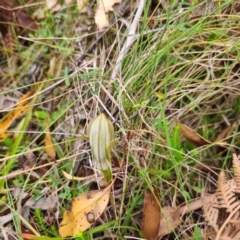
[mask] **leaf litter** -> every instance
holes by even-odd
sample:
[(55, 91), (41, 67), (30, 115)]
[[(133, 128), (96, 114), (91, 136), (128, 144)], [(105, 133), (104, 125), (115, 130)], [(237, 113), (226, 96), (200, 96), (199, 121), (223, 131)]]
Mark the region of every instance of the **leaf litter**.
[[(153, 231), (153, 235), (155, 239), (157, 227), (159, 227), (159, 238), (174, 231), (175, 228), (177, 228), (182, 223), (182, 216), (196, 210), (196, 209), (203, 208), (206, 206), (206, 211), (204, 210), (207, 214), (205, 214), (205, 222), (212, 226), (209, 226), (207, 230), (207, 226), (203, 225), (201, 227), (205, 228), (206, 227), (205, 232), (206, 233), (206, 238), (210, 238), (212, 233), (214, 232), (212, 231), (213, 226), (217, 226), (217, 228), (214, 228), (216, 230), (215, 234), (216, 238), (220, 238), (219, 236), (224, 237), (225, 239), (238, 239), (239, 236), (239, 230), (236, 222), (239, 220), (238, 203), (237, 201), (233, 201), (235, 195), (238, 199), (238, 194), (239, 191), (238, 186), (239, 184), (239, 177), (238, 171), (236, 170), (239, 165), (237, 161), (237, 157), (234, 155), (234, 180), (229, 182), (225, 173), (221, 173), (219, 177), (218, 190), (216, 191), (217, 198), (214, 200), (212, 198), (215, 197), (215, 194), (211, 195), (211, 199), (208, 198), (209, 196), (204, 196), (202, 201), (198, 199), (182, 207), (182, 205), (176, 208), (167, 206), (166, 202), (172, 202), (168, 200), (166, 201), (165, 189), (167, 191), (168, 186), (162, 188), (164, 193), (161, 197), (164, 202), (165, 207), (162, 207), (161, 221), (159, 222), (159, 226), (154, 226), (153, 230), (150, 228), (146, 230), (147, 227), (145, 227), (145, 230), (141, 230), (147, 234), (146, 231), (149, 231), (151, 235)], [(205, 45), (211, 46), (209, 48), (214, 48), (212, 49), (214, 53), (221, 51), (225, 58), (226, 56), (224, 52), (226, 49), (224, 49), (225, 45), (224, 38), (218, 36), (209, 45), (208, 42), (198, 42), (199, 35), (197, 38), (193, 37), (193, 42), (190, 41), (189, 43), (192, 47), (188, 49), (193, 49), (200, 55), (201, 51), (207, 53), (209, 61), (211, 61), (211, 68), (206, 70), (206, 79), (201, 79), (203, 85), (203, 89), (207, 91), (207, 87), (212, 86), (211, 84), (216, 84), (217, 79), (208, 79), (209, 76), (219, 76), (219, 72), (217, 74), (214, 69), (216, 69), (220, 67), (217, 65), (218, 63), (215, 62), (219, 62), (223, 60), (221, 58), (217, 58), (217, 60), (215, 61), (215, 56), (212, 56), (211, 53), (202, 48)], [(224, 134), (219, 135), (220, 137), (215, 140), (213, 143), (205, 139), (190, 128), (180, 122), (178, 123), (182, 130), (182, 134), (186, 139), (194, 145), (201, 148), (201, 146), (214, 145), (219, 143), (215, 143), (220, 141), (220, 146), (226, 146), (224, 142), (222, 142), (224, 138), (229, 138), (236, 129), (237, 123), (234, 123), (228, 133), (224, 132)], [(160, 119), (158, 119), (158, 113), (155, 116), (154, 113), (146, 112), (149, 111), (150, 106), (155, 108), (151, 99), (151, 105), (141, 108), (141, 111), (137, 111), (133, 118), (140, 116), (144, 123), (144, 126), (141, 125), (142, 122), (140, 122), (140, 128), (147, 132), (152, 132), (155, 131), (155, 128), (151, 126), (151, 120), (155, 120), (161, 122)], [(76, 94), (77, 99), (80, 94), (82, 103), (77, 107), (80, 113), (81, 112), (80, 116), (84, 112), (84, 114), (88, 114), (89, 108), (92, 112), (98, 112), (98, 106), (96, 103), (99, 103), (94, 100), (93, 102), (90, 96), (90, 98), (87, 99), (81, 96), (83, 88), (87, 86), (80, 86), (80, 81), (78, 81), (79, 88), (73, 89), (79, 91)], [(166, 92), (159, 88), (159, 86), (157, 86), (158, 89), (157, 92), (163, 92), (163, 96), (158, 96), (158, 100), (154, 104), (157, 104), (166, 100), (169, 105), (173, 109), (177, 106), (179, 106), (175, 103), (179, 103), (178, 100), (175, 101), (176, 98), (169, 98), (169, 96), (178, 96), (180, 100), (182, 96), (181, 93), (177, 92), (178, 93), (172, 92), (172, 87), (170, 86)], [(108, 41), (105, 41), (105, 38), (104, 39), (106, 45), (103, 46), (101, 41), (99, 44), (100, 48), (96, 48), (96, 50), (100, 50), (95, 52), (97, 55), (94, 56), (98, 59), (100, 63), (105, 62), (105, 60), (102, 53), (105, 53), (105, 51), (109, 53), (109, 56), (118, 54), (117, 52), (112, 52), (108, 49), (114, 49), (116, 47), (113, 45), (113, 47), (110, 44), (108, 45)], [(125, 58), (126, 52), (123, 51), (122, 55), (120, 53), (119, 56), (120, 56), (120, 60), (116, 62), (116, 66), (121, 66), (122, 69), (118, 69), (115, 71), (117, 74), (111, 76), (115, 76), (113, 77), (114, 86), (116, 82), (116, 76), (119, 77), (119, 81), (122, 81), (121, 77), (123, 76), (121, 74), (125, 72), (128, 72), (129, 69), (125, 69), (128, 64), (118, 64), (119, 62), (125, 62), (124, 56)], [(148, 157), (149, 155), (145, 155), (143, 157), (139, 155), (134, 156), (134, 163), (128, 164), (138, 173), (139, 168), (136, 169), (133, 168), (137, 167), (134, 164), (136, 159), (140, 163), (140, 170), (145, 170), (148, 165), (148, 163), (145, 162), (152, 160), (154, 157), (151, 157), (151, 159)], [(76, 133), (71, 131), (75, 127), (77, 128), (75, 124), (75, 119), (77, 123), (80, 122), (88, 121), (89, 119), (82, 120), (81, 117), (80, 120), (74, 118), (74, 121), (70, 121), (73, 126), (68, 127), (66, 126), (68, 122), (63, 120), (63, 124), (60, 122), (54, 123), (56, 127), (58, 125), (58, 129), (63, 129), (65, 132), (69, 133), (69, 135)], [(130, 101), (130, 102), (133, 100), (133, 105), (138, 104), (145, 101), (146, 99), (142, 99), (139, 96), (143, 94), (137, 94), (131, 95), (132, 93), (128, 92), (128, 89), (126, 88), (128, 83), (125, 82), (121, 82), (121, 86), (124, 86), (124, 92), (126, 90), (126, 94)], [(89, 209), (85, 212), (84, 224), (86, 224), (86, 221), (94, 223), (96, 219), (97, 212), (91, 210), (94, 208), (95, 205), (90, 209), (91, 211), (88, 211)], [(192, 50), (189, 50), (188, 54), (189, 54), (188, 58), (184, 59), (184, 61), (188, 61), (189, 56), (191, 58), (192, 55), (194, 60), (189, 62), (189, 66), (191, 66), (192, 62), (194, 65), (194, 70), (198, 62), (206, 61), (201, 56), (198, 58), (197, 55), (194, 55), (194, 52), (191, 52)], [(186, 81), (179, 80), (182, 76), (179, 72), (180, 78), (177, 78), (180, 88), (184, 88), (189, 86), (186, 85), (187, 81), (191, 79), (195, 79), (196, 75), (191, 75), (191, 72), (195, 72), (195, 71), (188, 71), (189, 76), (184, 75), (184, 79), (186, 77)], [(50, 146), (54, 145), (52, 144), (53, 133), (50, 134), (50, 131), (46, 131), (49, 132), (49, 135), (47, 134), (45, 136), (47, 139), (48, 143), (44, 143), (44, 140), (46, 142), (46, 139), (43, 140), (42, 137), (40, 142), (43, 143), (44, 146), (40, 146), (43, 149), (50, 149)], [(154, 1), (154, 4), (152, 3), (152, 5), (156, 4), (159, 5), (157, 10), (166, 9), (164, 11), (167, 11), (167, 8), (171, 8), (172, 6), (165, 1), (159, 3), (159, 1)], [(166, 73), (164, 64), (160, 64), (153, 67), (156, 67), (156, 69), (159, 69), (159, 77), (161, 80), (162, 78), (165, 79)], [(64, 144), (64, 141), (67, 141), (68, 143), (72, 141), (68, 141), (69, 138), (60, 138), (59, 142), (62, 142), (58, 145), (61, 149), (65, 153), (65, 150), (68, 151), (70, 148), (68, 145), (66, 149), (64, 149), (67, 146)], [(181, 51), (180, 51), (180, 55), (174, 52), (177, 48), (175, 46), (181, 49), (182, 43), (179, 46), (177, 42), (174, 43), (174, 51), (170, 53), (173, 59), (177, 59), (181, 55), (182, 58)], [(163, 176), (158, 173), (158, 169), (152, 168), (149, 172), (152, 173), (149, 175), (152, 181), (153, 172), (155, 172), (154, 178), (158, 176), (160, 181), (160, 186), (162, 184), (161, 177)], [(132, 44), (139, 35), (142, 35), (136, 30), (132, 33), (132, 30), (130, 35), (133, 37), (133, 39), (129, 45), (127, 45), (128, 49), (127, 51), (128, 52), (130, 46), (135, 46)], [(201, 110), (203, 110), (203, 114), (206, 114), (206, 112), (213, 111), (214, 109), (208, 108), (209, 103), (205, 104), (205, 99), (200, 99), (203, 100), (203, 106), (201, 106)], [(53, 107), (52, 108), (48, 108), (49, 105), (46, 102), (42, 103), (38, 107), (39, 109), (43, 109), (51, 112), (52, 110), (55, 111), (56, 109)], [(67, 178), (67, 180), (86, 180), (85, 177), (82, 178), (77, 176), (77, 174), (73, 178), (72, 175), (67, 175), (66, 172), (63, 172), (65, 177)], [(39, 182), (36, 186), (39, 187), (41, 184), (49, 184), (49, 181), (53, 181), (45, 176), (39, 179)], [(124, 130), (137, 131), (134, 127), (130, 126), (130, 121), (127, 121), (128, 116), (128, 112), (124, 113), (124, 117), (126, 118), (127, 124), (129, 124)], [(164, 160), (167, 159), (168, 160), (168, 156), (162, 150), (160, 150), (161, 155), (159, 160), (159, 156), (157, 158), (157, 161), (161, 162), (161, 164), (164, 164), (164, 161), (162, 161), (162, 157)], [(90, 168), (88, 162), (91, 162), (90, 157), (87, 155), (86, 160), (84, 156), (84, 161), (82, 161), (81, 157), (81, 164), (84, 165), (83, 169), (87, 165), (87, 168)], [(162, 134), (162, 126), (159, 123), (157, 126), (158, 131), (156, 131), (156, 139), (160, 137), (158, 135), (165, 136), (164, 134)], [(227, 86), (229, 91), (227, 96), (228, 99), (230, 95), (234, 99), (234, 95), (233, 86), (232, 85)], [(108, 12), (104, 9), (104, 13), (102, 19), (105, 21), (108, 21), (108, 17), (112, 16), (109, 13), (111, 10)], [(171, 33), (174, 33), (175, 27), (178, 28), (178, 30), (182, 31), (182, 29), (185, 29), (185, 32), (189, 26), (185, 26), (185, 28), (177, 25), (174, 25), (174, 28), (171, 28)], [(218, 106), (219, 102), (223, 102), (229, 104), (229, 102), (224, 102), (224, 99), (219, 99), (219, 96), (216, 96), (214, 103), (217, 105), (217, 108), (222, 106)], [(55, 84), (55, 90), (62, 92), (66, 91), (68, 89), (66, 86), (60, 86), (60, 84), (58, 86), (60, 86), (58, 89)], [(94, 62), (92, 66), (88, 61), (85, 62), (86, 65), (89, 64), (87, 72), (89, 69), (96, 68), (98, 66), (97, 62)], [(60, 6), (59, 10), (56, 11), (52, 8), (52, 12), (55, 12), (55, 15), (59, 11), (60, 14), (64, 12), (64, 8), (66, 7), (63, 5)], [(40, 209), (42, 209), (47, 205), (46, 202), (39, 200), (39, 205), (36, 204)], [(48, 155), (51, 159), (55, 159), (56, 157), (53, 148)], [(158, 14), (154, 13), (154, 26), (153, 27), (158, 25)], [(176, 73), (172, 72), (173, 66), (170, 65), (167, 71), (168, 71), (171, 76), (176, 76), (174, 75)], [(230, 116), (230, 113), (227, 111), (223, 113), (227, 115), (224, 115), (225, 120), (227, 118), (230, 116), (230, 123), (232, 119), (232, 115)], [(128, 26), (131, 26), (130, 21), (128, 22), (129, 19), (124, 22), (124, 29), (126, 27), (128, 31)], [(141, 28), (141, 21), (138, 20), (135, 22), (140, 23), (136, 25), (135, 23), (135, 29)], [(44, 237), (41, 236), (28, 236), (33, 239), (44, 239)], [(65, 1), (66, 4), (72, 4), (71, 6), (76, 5), (76, 1)], [(163, 39), (162, 39), (164, 47), (166, 42), (164, 42), (164, 39), (169, 33), (167, 28)], [(151, 153), (152, 149), (151, 143), (146, 147), (147, 151)], [(121, 31), (118, 32), (122, 33), (122, 22), (120, 21), (118, 22), (118, 26)], [(9, 126), (4, 129), (3, 134), (5, 134), (11, 126), (13, 122), (11, 122)], [(222, 212), (227, 213), (228, 219), (224, 219), (223, 216), (220, 216)], [(103, 82), (100, 82), (100, 86), (103, 86), (105, 93), (107, 92), (105, 88), (105, 80)], [(126, 153), (129, 154), (128, 149), (128, 142), (126, 141), (126, 145), (124, 149)], [(106, 192), (106, 195), (103, 195), (103, 199), (109, 199), (109, 192)], [(149, 192), (146, 193), (147, 196), (146, 199), (152, 199), (152, 195)], [(81, 61), (74, 63), (74, 66), (78, 66), (80, 70), (81, 64), (79, 65)], [(225, 90), (225, 84), (219, 83), (219, 87), (220, 90), (222, 87)], [(186, 106), (186, 109), (194, 109), (193, 106), (190, 104)], [(128, 176), (130, 180), (132, 180), (129, 169), (126, 170), (126, 173), (129, 174)], [(156, 80), (153, 78), (153, 81), (150, 83), (153, 84), (152, 87), (153, 92), (155, 92), (154, 88), (154, 83)], [(74, 91), (68, 91), (72, 93), (68, 95), (72, 95), (70, 98), (72, 102), (73, 100), (75, 101), (74, 97), (71, 98), (74, 94), (72, 94)], [(189, 114), (189, 120), (195, 117), (192, 112)], [(200, 95), (197, 95), (200, 92), (198, 88), (196, 88), (196, 92), (193, 93), (196, 94), (198, 98)], [(184, 153), (188, 158), (189, 156), (192, 157), (191, 152)], [(181, 197), (177, 197), (183, 193), (179, 192), (176, 199), (182, 201)], [(118, 97), (120, 100), (121, 96), (117, 97), (117, 100), (114, 99), (117, 107), (118, 106)], [(56, 160), (56, 163), (63, 163), (65, 160), (62, 159), (58, 161)], [(232, 47), (232, 42), (226, 43), (226, 46)], [(177, 111), (182, 111), (181, 114), (190, 110), (184, 110), (184, 108)], [(39, 120), (33, 119), (33, 122), (31, 124), (36, 125), (36, 123)], [(27, 170), (29, 172), (32, 171), (31, 168), (36, 169), (33, 166), (23, 171)], [(170, 179), (166, 180), (171, 182), (173, 179), (175, 181), (174, 176), (171, 176)], [(70, 109), (72, 111), (73, 115), (76, 114), (76, 109)], [(12, 177), (17, 178), (18, 175), (16, 171)], [(131, 112), (131, 107), (133, 106), (130, 103), (128, 111)], [(130, 12), (135, 12), (131, 10), (135, 9), (134, 6), (131, 6)], [(201, 72), (205, 72), (205, 69), (196, 69)], [(69, 78), (69, 85), (72, 84), (72, 78)], [(133, 192), (130, 186), (130, 191), (128, 193), (135, 193), (134, 189)], [(41, 100), (45, 99), (48, 94), (45, 94)], [(214, 182), (212, 176), (209, 177), (210, 181)], [(161, 29), (158, 30), (159, 32), (158, 38), (161, 35)], [(104, 67), (101, 65), (101, 71), (105, 71)], [(74, 173), (77, 173), (75, 165), (73, 171)], [(230, 79), (232, 77), (231, 74), (226, 74)], [(85, 79), (81, 79), (81, 82), (84, 82), (84, 84), (88, 85), (84, 81)], [(99, 8), (99, 5), (95, 5), (94, 12), (96, 8)], [(87, 148), (83, 150), (88, 153), (89, 149)], [(150, 207), (152, 205), (155, 206), (153, 199), (152, 204), (149, 204)], [(207, 12), (208, 14), (212, 14), (213, 10)], [(102, 27), (99, 25), (99, 29), (104, 29), (104, 25)], [(19, 124), (19, 129), (16, 129), (18, 131), (21, 128), (21, 123)], [(146, 57), (148, 60), (152, 58), (149, 58), (146, 52)], [(205, 62), (206, 66), (209, 66), (209, 62)], [(146, 137), (146, 142), (149, 141), (150, 138)], [(209, 100), (206, 93), (206, 102)], [(231, 34), (226, 34), (226, 39), (228, 36), (231, 36)], [(56, 75), (61, 77), (60, 70), (59, 70), (59, 74)], [(162, 148), (166, 147), (165, 144), (161, 145)], [(139, 149), (145, 148), (143, 146), (139, 146)], [(20, 117), (23, 116), (24, 112), (18, 116)], [(48, 167), (54, 165), (51, 163), (49, 165), (47, 164)], [(161, 24), (164, 24), (164, 21), (161, 19)], [(222, 95), (224, 96), (226, 91), (223, 91)], [(215, 212), (214, 212), (212, 207), (214, 205), (216, 207), (214, 208)], [(111, 9), (114, 1), (109, 1), (112, 4)], [(52, 57), (52, 60), (54, 57), (50, 56), (49, 53), (48, 58)], [(9, 122), (5, 122), (6, 126), (9, 124)], [(10, 176), (2, 176), (3, 178), (6, 178)], [(44, 38), (45, 41), (48, 41), (48, 38)], [(1, 71), (1, 74), (4, 74), (5, 68), (4, 71)], [(159, 147), (158, 142), (156, 141), (156, 145)], [(66, 160), (73, 159), (66, 157)], [(118, 49), (121, 49), (122, 45), (117, 46), (120, 47)], [(159, 49), (156, 49), (156, 53), (158, 53)], [(166, 114), (166, 118), (170, 117), (168, 116), (168, 113)], [(177, 188), (179, 186), (177, 183), (175, 187)], [(214, 213), (212, 215), (208, 215), (208, 213)], [(163, 18), (166, 16), (164, 14), (160, 15), (163, 16)], [(90, 83), (93, 84), (96, 79)], [(138, 139), (135, 137), (138, 145)], [(129, 199), (131, 200), (131, 197), (134, 197), (130, 195)], [(147, 210), (144, 210), (146, 216)], [(130, 234), (130, 231), (127, 231), (127, 234)], [(223, 12), (218, 13), (220, 16)], [(179, 6), (178, 3), (174, 7)], [(204, 11), (200, 15), (204, 15)], [(209, 38), (214, 38), (214, 36), (211, 36)], [(194, 41), (198, 44), (194, 45)], [(96, 87), (94, 85), (91, 85), (91, 87)], [(191, 95), (190, 97), (193, 97), (190, 92), (189, 95)], [(235, 135), (237, 136), (238, 133), (235, 132)], [(130, 159), (132, 161), (132, 156), (130, 156)], [(68, 203), (66, 199), (64, 203)], [(175, 11), (175, 8), (172, 9), (172, 11)], [(225, 11), (223, 16), (226, 16)], [(201, 34), (202, 39), (205, 39)], [(80, 41), (77, 43), (80, 46)], [(58, 64), (54, 61), (53, 64)], [(186, 70), (189, 70), (186, 65)], [(26, 134), (27, 137), (29, 137), (29, 134)], [(157, 154), (159, 154), (158, 149), (157, 149)], [(57, 100), (55, 103), (59, 104)], [(112, 117), (115, 115), (108, 115)], [(40, 168), (41, 166), (37, 166), (37, 168)], [(212, 215), (215, 217), (211, 219)], [(89, 5), (87, 6), (89, 11)], [(186, 6), (183, 6), (185, 10)], [(123, 40), (119, 38), (117, 40)], [(168, 43), (171, 43), (170, 39)], [(122, 49), (126, 49), (124, 46)], [(148, 49), (149, 53), (151, 49)], [(91, 54), (94, 55), (91, 50)], [(150, 119), (150, 115), (153, 119)], [(2, 120), (2, 123), (4, 122), (4, 119)], [(38, 150), (34, 150), (36, 153)], [(37, 160), (40, 156), (37, 156)], [(98, 191), (98, 190), (92, 190), (92, 191)], [(99, 191), (105, 191), (100, 189)], [(95, 196), (96, 193), (92, 193)], [(145, 217), (145, 219), (148, 219), (148, 217)], [(143, 16), (141, 13), (140, 17)], [(156, 46), (153, 45), (154, 49)], [(97, 98), (100, 96), (96, 95)], [(134, 234), (133, 237), (137, 236)], [(136, 10), (138, 6), (136, 5)], [(156, 29), (151, 29), (155, 31)], [(98, 82), (100, 78), (97, 79)], [(232, 81), (228, 79), (229, 82)], [(15, 118), (14, 121), (18, 119)], [(221, 157), (226, 155), (221, 155)], [(196, 160), (201, 160), (201, 158)], [(218, 164), (217, 167), (220, 168)], [(119, 191), (123, 189), (118, 189)], [(67, 6), (68, 9), (70, 6)], [(79, 9), (79, 12), (82, 11)], [(107, 26), (109, 23), (106, 23)], [(34, 39), (34, 42), (37, 38)], [(144, 60), (140, 57), (141, 60)], [(85, 104), (85, 101), (88, 102)], [(56, 104), (53, 104), (54, 107)], [(97, 108), (94, 107), (97, 105)], [(111, 111), (108, 108), (107, 110)], [(168, 109), (165, 111), (168, 112)], [(59, 143), (56, 141), (56, 144)], [(201, 173), (204, 174), (207, 172)], [(171, 190), (168, 190), (171, 193)], [(50, 17), (54, 17), (54, 15)], [(233, 60), (230, 61), (235, 62)], [(214, 85), (214, 89), (216, 86)], [(82, 104), (84, 107), (82, 108)], [(5, 119), (7, 119), (7, 115)], [(14, 138), (16, 138), (16, 134)], [(139, 175), (135, 175), (135, 177)], [(157, 195), (156, 193), (153, 195)], [(191, 195), (195, 195), (191, 193)], [(159, 216), (159, 214), (155, 214)], [(229, 105), (227, 106), (228, 109)], [(122, 131), (121, 127), (120, 130)], [(68, 152), (70, 155), (71, 153)], [(211, 191), (213, 192), (212, 188)], [(146, 220), (143, 221), (147, 222)], [(140, 4), (142, 1), (140, 1)], [(178, 14), (175, 15), (178, 16)], [(147, 32), (149, 29), (147, 29)], [(119, 35), (121, 37), (121, 34)], [(106, 40), (109, 40), (110, 38)], [(50, 43), (50, 46), (52, 43)], [(217, 47), (216, 49), (214, 47)], [(230, 54), (227, 52), (227, 54)], [(71, 71), (68, 71), (72, 73)], [(206, 89), (204, 89), (204, 86)], [(142, 91), (139, 91), (139, 93)], [(114, 98), (114, 97), (110, 96), (111, 97)], [(36, 143), (39, 144), (39, 142)], [(186, 149), (186, 151), (189, 149)], [(82, 162), (85, 162), (82, 164)], [(49, 168), (47, 168), (47, 171)], [(54, 179), (54, 181), (57, 179)], [(170, 196), (170, 194), (167, 197)], [(101, 199), (101, 197), (98, 198)]]
[(144, 195), (144, 197), (143, 218), (141, 226), (141, 230), (145, 237), (149, 240), (153, 240), (158, 239), (159, 224), (161, 221), (161, 219), (160, 198), (157, 190), (155, 186), (153, 186), (153, 192), (149, 189), (147, 189)]
[[(71, 211), (64, 212), (63, 219), (60, 225), (59, 232), (61, 237), (76, 236), (79, 232), (83, 232), (92, 226), (98, 219), (104, 211), (108, 204), (110, 197), (111, 188), (117, 179), (118, 175), (117, 173), (115, 177), (110, 185), (103, 190), (94, 190), (81, 194), (73, 199), (72, 204)], [(122, 161), (119, 172), (123, 165)]]
[[(215, 143), (208, 140), (207, 140), (190, 128), (183, 124), (176, 118), (174, 118), (176, 122), (181, 128), (181, 132), (184, 137), (184, 138), (195, 146), (198, 147), (209, 145), (211, 145)], [(225, 146), (227, 145), (227, 142), (216, 142), (216, 145)]]
[(102, 0), (100, 1), (99, 1), (97, 9), (95, 15), (95, 21), (100, 31), (109, 26), (109, 22), (107, 14), (108, 12), (113, 11), (113, 6), (114, 4), (122, 2), (122, 0)]

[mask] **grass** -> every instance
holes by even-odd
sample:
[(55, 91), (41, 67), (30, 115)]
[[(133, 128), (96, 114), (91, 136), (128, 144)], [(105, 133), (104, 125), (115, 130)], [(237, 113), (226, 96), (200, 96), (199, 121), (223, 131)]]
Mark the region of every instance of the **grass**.
[[(233, 151), (238, 152), (239, 136), (237, 130), (226, 139), (229, 144), (229, 148), (221, 148), (216, 146), (194, 147), (181, 136), (180, 129), (173, 120), (174, 116), (212, 142), (223, 130), (237, 120), (239, 113), (239, 58), (238, 9), (236, 1), (222, 1), (216, 3), (212, 11), (203, 11), (197, 16), (193, 16), (203, 7), (205, 2), (193, 4), (186, 2), (175, 3), (148, 9), (152, 6), (148, 0), (143, 14), (139, 22), (136, 40), (124, 57), (120, 72), (114, 80), (110, 77), (116, 64), (116, 60), (128, 34), (128, 25), (134, 17), (133, 11), (105, 34), (93, 52), (89, 54), (81, 66), (76, 68), (74, 74), (68, 76), (67, 70), (95, 39), (96, 31), (92, 16), (80, 17), (75, 3), (62, 8), (60, 12), (52, 14), (50, 10), (38, 24), (43, 27), (29, 37), (29, 46), (20, 45), (17, 35), (14, 39), (15, 48), (12, 53), (3, 45), (1, 65), (5, 69), (2, 77), (0, 99), (10, 102), (11, 106), (16, 104), (22, 89), (39, 85), (41, 93), (35, 97), (32, 108), (24, 118), (24, 124), (16, 138), (6, 140), (2, 145), (0, 154), (2, 159), (8, 154), (8, 159), (0, 169), (2, 176), (6, 176), (20, 168), (29, 170), (26, 174), (16, 176), (12, 179), (0, 180), (0, 191), (9, 193), (1, 201), (9, 207), (14, 215), (12, 232), (21, 232), (21, 222), (17, 214), (21, 212), (21, 201), (25, 192), (35, 198), (42, 197), (47, 188), (46, 197), (56, 192), (59, 197), (57, 215), (53, 217), (54, 221), (49, 223), (46, 210), (35, 210), (28, 215), (28, 221), (34, 223), (41, 234), (50, 237), (59, 237), (57, 229), (64, 211), (69, 208), (71, 199), (82, 192), (97, 188), (96, 184), (82, 183), (65, 179), (60, 170), (64, 170), (76, 176), (84, 176), (92, 174), (92, 168), (89, 148), (81, 134), (86, 132), (87, 123), (102, 111), (106, 97), (113, 97), (114, 101), (105, 110), (109, 119), (119, 120), (115, 124), (116, 137), (120, 139), (113, 150), (116, 159), (113, 163), (116, 169), (116, 162), (125, 159), (125, 166), (114, 189), (115, 208), (108, 207), (98, 222), (90, 229), (80, 235), (75, 239), (96, 239), (101, 237), (122, 239), (126, 236), (131, 237), (143, 237), (140, 232), (144, 192), (155, 184), (160, 193), (162, 206), (176, 206), (190, 202), (201, 196), (201, 188), (206, 192), (215, 192), (217, 175), (198, 168), (198, 163), (209, 163), (218, 170), (223, 168), (229, 171)], [(163, 239), (199, 239), (199, 228), (203, 228), (202, 211), (184, 218), (183, 224)], [(46, 132), (45, 119), (48, 115), (51, 120), (50, 128), (58, 158), (54, 165), (45, 153), (44, 134)], [(39, 83), (25, 83), (23, 79), (40, 53), (43, 57), (43, 68)], [(58, 81), (60, 77), (65, 77), (64, 82), (49, 94), (44, 90)], [(10, 192), (19, 187), (21, 194), (15, 198)], [(45, 163), (50, 164), (38, 171), (30, 170)], [(7, 108), (4, 104), (1, 108), (2, 117), (7, 112)], [(16, 131), (18, 124), (17, 120), (9, 131)], [(38, 7), (32, 7), (28, 9), (30, 16)], [(90, 30), (86, 32), (82, 30), (88, 23)], [(19, 158), (25, 158), (23, 165), (19, 164)], [(150, 27), (150, 22), (154, 20), (154, 26)], [(34, 180), (34, 173), (39, 176)], [(17, 200), (18, 206), (13, 205)]]

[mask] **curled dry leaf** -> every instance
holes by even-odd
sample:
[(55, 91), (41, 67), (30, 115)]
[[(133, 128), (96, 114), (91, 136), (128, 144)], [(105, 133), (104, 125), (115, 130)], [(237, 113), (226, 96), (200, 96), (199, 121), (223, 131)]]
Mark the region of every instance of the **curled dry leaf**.
[(231, 126), (224, 129), (218, 136), (214, 142), (217, 142), (222, 140), (223, 139), (228, 137), (232, 135), (235, 130), (236, 130), (238, 126), (238, 122), (236, 120)]
[[(180, 126), (182, 135), (186, 138), (186, 140), (190, 142), (192, 144), (197, 147), (199, 147), (207, 145), (213, 144), (213, 143), (207, 140), (190, 128), (180, 122), (179, 119), (178, 119), (174, 117), (175, 122)], [(216, 145), (224, 146), (228, 143), (225, 142), (220, 142), (215, 144), (218, 144)]]
[(145, 193), (144, 198), (143, 218), (141, 227), (141, 231), (148, 240), (156, 240), (158, 237), (159, 226), (161, 214), (160, 203), (160, 198), (156, 188), (154, 187), (153, 186), (154, 191), (153, 194), (149, 188)]
[(47, 119), (46, 122), (46, 128), (45, 143), (45, 150), (47, 154), (51, 159), (53, 161), (57, 160), (56, 159), (56, 154), (52, 141), (50, 133), (49, 124), (49, 119)]
[(167, 234), (171, 233), (181, 222), (181, 220), (179, 211), (178, 207), (177, 209), (169, 206), (167, 206), (162, 209), (161, 220), (158, 235), (159, 238), (161, 238)]
[(109, 26), (109, 24), (108, 17), (106, 13), (110, 12), (108, 11), (113, 11), (113, 6), (115, 3), (119, 3), (123, 1), (121, 0), (99, 0), (99, 2), (95, 15), (95, 21), (99, 29), (99, 30), (103, 30), (105, 27)]
[(66, 179), (71, 180), (82, 181), (86, 180), (93, 179), (96, 177), (95, 174), (89, 176), (83, 177), (75, 177), (70, 174), (69, 174), (66, 172), (62, 170), (62, 172)]

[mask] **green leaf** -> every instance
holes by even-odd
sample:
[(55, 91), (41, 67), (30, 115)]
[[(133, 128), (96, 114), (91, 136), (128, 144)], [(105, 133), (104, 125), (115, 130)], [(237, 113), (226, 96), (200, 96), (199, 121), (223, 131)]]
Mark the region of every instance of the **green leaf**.
[(202, 240), (203, 238), (202, 239), (201, 229), (199, 227), (195, 227), (194, 230), (193, 239), (196, 240)]
[(59, 194), (59, 198), (65, 199), (69, 194), (70, 193), (65, 193), (67, 192)]
[(34, 113), (34, 117), (35, 116), (40, 119), (44, 119), (44, 120), (48, 118), (50, 118), (50, 116), (47, 112), (43, 111), (35, 111)]
[(56, 110), (58, 111), (53, 112), (52, 116), (52, 120), (54, 121), (59, 119), (66, 111), (63, 107), (62, 109)]
[(159, 98), (157, 99), (162, 99), (160, 100), (164, 99), (164, 94), (159, 92), (160, 93), (156, 92), (155, 91), (155, 95)]

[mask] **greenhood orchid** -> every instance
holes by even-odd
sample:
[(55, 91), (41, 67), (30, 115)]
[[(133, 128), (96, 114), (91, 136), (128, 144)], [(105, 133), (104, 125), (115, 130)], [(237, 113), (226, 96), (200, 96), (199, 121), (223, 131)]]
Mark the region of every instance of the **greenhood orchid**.
[(115, 142), (113, 141), (114, 129), (113, 124), (106, 117), (103, 113), (102, 113), (90, 122), (87, 128), (87, 135), (89, 139), (90, 144), (93, 158), (93, 163), (95, 168), (103, 172), (105, 180), (108, 182), (110, 182), (112, 178), (111, 161), (111, 155), (110, 151), (113, 146)]

